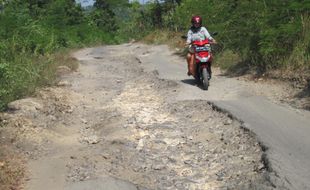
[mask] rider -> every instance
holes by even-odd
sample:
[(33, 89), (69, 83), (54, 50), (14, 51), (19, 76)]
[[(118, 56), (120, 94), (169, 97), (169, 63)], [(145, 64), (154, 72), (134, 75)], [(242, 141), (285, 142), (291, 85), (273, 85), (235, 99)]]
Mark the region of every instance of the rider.
[[(215, 39), (213, 39), (205, 27), (202, 26), (202, 18), (199, 16), (193, 16), (191, 20), (192, 25), (189, 31), (188, 30), (186, 45), (188, 46), (194, 41), (202, 41), (208, 39), (213, 43), (216, 43)], [(188, 73), (189, 77), (190, 75), (195, 76), (196, 68), (195, 70), (194, 54), (193, 49), (192, 51), (190, 47), (187, 55), (188, 71), (187, 75)], [(211, 73), (211, 67), (210, 69), (210, 75)]]

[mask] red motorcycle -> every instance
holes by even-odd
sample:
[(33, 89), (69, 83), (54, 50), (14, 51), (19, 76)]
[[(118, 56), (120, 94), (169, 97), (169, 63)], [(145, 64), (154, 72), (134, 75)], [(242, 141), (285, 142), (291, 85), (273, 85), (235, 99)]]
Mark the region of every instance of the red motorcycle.
[(206, 39), (207, 40), (199, 41), (193, 41), (190, 47), (190, 51), (194, 53), (196, 66), (196, 73), (194, 77), (196, 80), (198, 84), (202, 84), (204, 90), (208, 90), (209, 85), (209, 81), (211, 78), (211, 65), (213, 57), (211, 49), (211, 44), (210, 40)]

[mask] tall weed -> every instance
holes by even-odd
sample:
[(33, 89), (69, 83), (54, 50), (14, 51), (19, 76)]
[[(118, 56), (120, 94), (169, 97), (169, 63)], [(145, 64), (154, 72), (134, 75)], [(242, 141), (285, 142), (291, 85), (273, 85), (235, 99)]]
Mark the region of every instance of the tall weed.
[(75, 62), (64, 56), (59, 56), (57, 52), (62, 51), (68, 48), (76, 48), (86, 46), (91, 44), (116, 43), (122, 38), (116, 38), (114, 34), (107, 32), (103, 25), (99, 27), (95, 25), (91, 24), (91, 17), (87, 17), (86, 13), (77, 5), (72, 2), (65, 0), (48, 1), (39, 6), (35, 4), (39, 2), (17, 0), (13, 0), (5, 3), (0, 11), (0, 111), (6, 108), (6, 103), (30, 94), (35, 91), (37, 86), (48, 85), (56, 78), (55, 74), (57, 66), (65, 62)]
[(303, 14), (305, 15), (301, 15), (302, 27), (302, 31), (301, 35), (296, 44), (289, 58), (285, 61), (286, 67), (296, 69), (301, 68), (305, 68), (310, 69), (310, 62), (309, 58), (310, 52), (310, 15), (308, 14)]

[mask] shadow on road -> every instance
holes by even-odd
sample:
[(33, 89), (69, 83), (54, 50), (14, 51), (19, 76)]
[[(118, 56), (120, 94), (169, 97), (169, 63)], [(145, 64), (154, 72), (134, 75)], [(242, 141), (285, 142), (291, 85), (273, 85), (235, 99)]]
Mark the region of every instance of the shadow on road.
[(195, 83), (195, 79), (185, 79), (180, 81), (186, 84), (192, 85), (193, 86), (197, 86), (196, 81)]
[(196, 81), (194, 80), (196, 79), (185, 79), (180, 81), (184, 83), (184, 84), (188, 84), (189, 85), (194, 86), (201, 89), (202, 91), (203, 89), (202, 85), (198, 85)]

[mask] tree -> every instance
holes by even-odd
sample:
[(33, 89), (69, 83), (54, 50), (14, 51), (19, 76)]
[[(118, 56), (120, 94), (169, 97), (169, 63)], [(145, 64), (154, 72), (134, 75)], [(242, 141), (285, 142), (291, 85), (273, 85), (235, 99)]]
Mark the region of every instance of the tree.
[(109, 2), (108, 4), (107, 0), (96, 0), (94, 4), (94, 7), (97, 9), (101, 10), (105, 10), (109, 9)]
[(152, 13), (151, 11), (152, 18), (152, 22), (155, 27), (162, 27), (162, 21), (163, 11), (163, 7), (159, 2), (158, 0), (156, 0), (156, 1), (152, 9), (151, 8)]
[(109, 3), (105, 0), (96, 0), (94, 4), (95, 9), (92, 13), (91, 15), (92, 21), (96, 26), (104, 30), (109, 31), (113, 31), (117, 30), (117, 26), (114, 12), (110, 9), (110, 7)]

